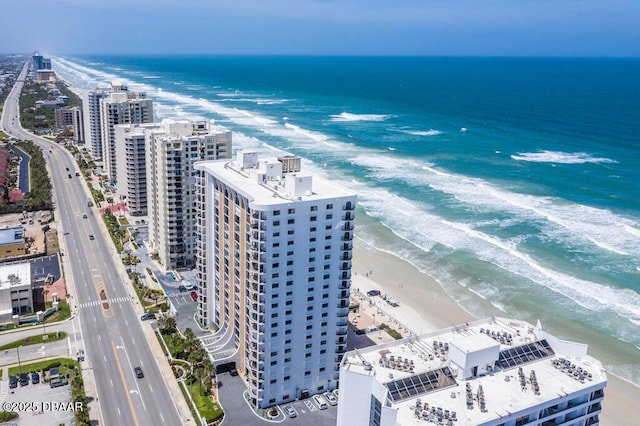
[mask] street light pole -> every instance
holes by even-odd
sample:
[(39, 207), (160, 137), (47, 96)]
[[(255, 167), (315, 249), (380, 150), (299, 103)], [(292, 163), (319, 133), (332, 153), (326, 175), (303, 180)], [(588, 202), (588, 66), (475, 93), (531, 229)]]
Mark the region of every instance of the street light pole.
[(18, 359), (19, 369), (19, 373), (22, 374), (21, 367), (20, 357), (19, 352), (19, 348), (21, 346), (19, 346), (17, 347), (16, 347)]

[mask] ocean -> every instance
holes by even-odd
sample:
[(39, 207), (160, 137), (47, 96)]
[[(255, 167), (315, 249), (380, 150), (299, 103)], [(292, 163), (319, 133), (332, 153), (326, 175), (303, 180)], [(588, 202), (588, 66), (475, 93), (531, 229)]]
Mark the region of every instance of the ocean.
[(478, 317), (497, 315), (542, 322), (544, 327), (560, 337), (589, 344), (591, 354), (601, 359), (608, 370), (640, 385), (640, 103), (640, 59), (444, 58), (402, 57), (66, 56), (53, 58), (54, 69), (80, 89), (90, 89), (121, 80), (153, 97), (156, 118), (204, 118), (234, 132), (234, 148), (248, 148), (267, 155), (294, 154), (303, 158), (304, 167), (359, 192), (357, 238), (384, 251), (403, 258), (437, 281), (460, 305)]

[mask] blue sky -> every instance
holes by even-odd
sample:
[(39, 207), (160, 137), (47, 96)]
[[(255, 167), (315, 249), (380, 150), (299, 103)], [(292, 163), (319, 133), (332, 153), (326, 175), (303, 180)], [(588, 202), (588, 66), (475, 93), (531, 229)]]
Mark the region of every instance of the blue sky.
[(83, 53), (163, 54), (167, 53), (240, 54), (314, 54), (524, 56), (640, 56), (640, 0), (166, 0), (6, 0), (1, 8), (3, 17), (0, 26), (0, 53), (29, 53), (35, 50), (50, 54)]

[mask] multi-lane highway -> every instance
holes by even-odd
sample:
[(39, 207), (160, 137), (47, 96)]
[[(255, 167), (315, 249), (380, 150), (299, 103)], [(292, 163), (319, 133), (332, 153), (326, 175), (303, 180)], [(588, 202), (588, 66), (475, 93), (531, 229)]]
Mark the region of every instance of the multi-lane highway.
[[(46, 158), (53, 187), (59, 236), (63, 241), (67, 278), (70, 272), (75, 286), (73, 304), (80, 308), (79, 317), (87, 360), (93, 373), (104, 424), (141, 425), (178, 425), (183, 423), (145, 337), (139, 318), (134, 309), (133, 300), (128, 294), (115, 262), (110, 246), (99, 225), (100, 218), (97, 211), (87, 205), (87, 189), (83, 178), (75, 176), (76, 168), (70, 154), (63, 148), (54, 143), (25, 132), (19, 124), (19, 96), (27, 70), (26, 64), (4, 105), (1, 122), (5, 132), (20, 139), (30, 140), (41, 147)], [(136, 378), (134, 367), (141, 367), (145, 378)], [(92, 413), (92, 418), (99, 417)]]

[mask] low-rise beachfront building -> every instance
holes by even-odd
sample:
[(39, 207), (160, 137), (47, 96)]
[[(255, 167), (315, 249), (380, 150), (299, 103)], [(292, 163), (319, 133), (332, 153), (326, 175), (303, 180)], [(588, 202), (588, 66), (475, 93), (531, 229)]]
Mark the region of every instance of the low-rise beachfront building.
[(27, 262), (8, 265), (0, 265), (0, 323), (10, 322), (13, 315), (21, 315), (33, 312), (33, 291), (31, 277), (31, 265)]
[(16, 227), (6, 227), (0, 228), (0, 259), (27, 255), (27, 245), (25, 239), (25, 234), (24, 229), (21, 225)]
[(351, 263), (356, 193), (318, 176), (301, 170), (301, 159), (293, 156), (259, 159), (257, 153), (238, 150), (235, 161), (197, 162), (196, 168), (203, 171), (204, 198), (199, 217), (197, 268), (200, 297), (196, 319), (201, 325), (217, 330), (205, 346), (216, 364), (233, 360), (246, 380), (254, 407), (263, 408), (337, 388), (340, 361), (347, 348), (348, 315), (351, 280)]
[(598, 425), (607, 378), (601, 363), (587, 354), (587, 345), (561, 340), (544, 331), (539, 323), (535, 326), (520, 320), (493, 317), (390, 343), (352, 351), (344, 356), (340, 370), (340, 394), (337, 419), (337, 426), (404, 425), (482, 425), (503, 426)]

